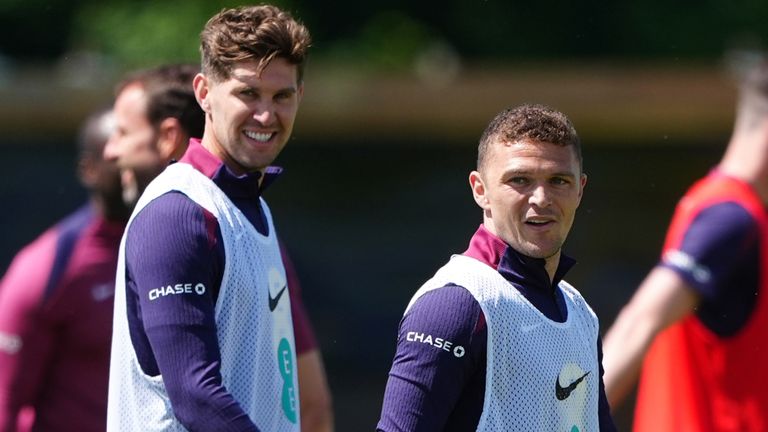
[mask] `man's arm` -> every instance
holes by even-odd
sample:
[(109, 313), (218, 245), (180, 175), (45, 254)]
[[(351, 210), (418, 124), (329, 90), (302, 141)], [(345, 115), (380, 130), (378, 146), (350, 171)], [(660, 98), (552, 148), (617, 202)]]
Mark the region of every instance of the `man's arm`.
[(53, 335), (48, 326), (40, 320), (43, 310), (43, 297), (54, 255), (56, 239), (54, 231), (50, 230), (37, 240), (20, 252), (14, 260), (0, 283), (0, 431), (16, 431), (21, 409), (29, 405), (40, 388), (46, 365), (55, 342)]
[(678, 273), (666, 267), (658, 266), (646, 277), (629, 303), (623, 308), (615, 322), (608, 331), (605, 338), (603, 363), (605, 371), (604, 382), (609, 403), (613, 407), (618, 406), (637, 380), (642, 361), (656, 335), (665, 328), (681, 319), (693, 311), (699, 301), (699, 296)]
[[(213, 217), (181, 193), (169, 193), (154, 200), (135, 217), (127, 233), (126, 246), (126, 264), (129, 277), (129, 292), (135, 291), (138, 304), (138, 316), (129, 316), (131, 336), (139, 363), (146, 374), (154, 376), (161, 374), (176, 417), (188, 430), (235, 431), (256, 431), (256, 426), (239, 404), (223, 385), (220, 370), (221, 359), (216, 333), (214, 292), (218, 292), (221, 279), (221, 269), (217, 260), (218, 227)], [(160, 287), (202, 283), (206, 286), (205, 294), (153, 296), (149, 292)]]
[[(746, 210), (735, 202), (724, 202), (702, 209), (686, 228), (678, 244), (666, 251), (659, 265), (646, 277), (629, 303), (621, 312), (605, 338), (605, 382), (607, 395), (612, 406), (619, 404), (635, 383), (644, 357), (656, 335), (669, 326), (685, 317), (698, 307), (700, 313), (705, 309), (719, 318), (705, 325), (716, 333), (722, 335), (736, 331), (748, 318), (748, 305), (752, 304), (757, 290), (757, 262), (759, 232), (755, 222)], [(735, 274), (754, 275), (755, 280), (746, 279), (735, 286), (730, 282)]]
[(605, 390), (604, 378), (605, 372), (603, 366), (603, 346), (602, 339), (598, 337), (597, 345), (598, 361), (600, 377), (599, 382), (598, 413), (599, 430), (602, 432), (616, 432), (616, 427), (613, 419)]
[(330, 394), (321, 356), (319, 350), (313, 349), (299, 354), (297, 358), (301, 419), (301, 426), (302, 432), (330, 432), (334, 430), (334, 421)]
[[(478, 303), (467, 290), (460, 286), (450, 285), (427, 293), (417, 300), (402, 320), (399, 331), (396, 352), (385, 391), (381, 416), (376, 430), (387, 432), (396, 431), (443, 431), (450, 417), (456, 429), (476, 429), (482, 410), (484, 389), (479, 387), (467, 388), (469, 381), (480, 379), (484, 386), (484, 374), (479, 377), (480, 367), (484, 373), (487, 331), (482, 319), (482, 326), (477, 325), (482, 312)], [(465, 406), (461, 415), (451, 417), (461, 397), (475, 405)], [(453, 351), (458, 345), (466, 348), (466, 355), (456, 356)], [(467, 396), (466, 391), (475, 391)], [(446, 341), (450, 344), (446, 350)]]

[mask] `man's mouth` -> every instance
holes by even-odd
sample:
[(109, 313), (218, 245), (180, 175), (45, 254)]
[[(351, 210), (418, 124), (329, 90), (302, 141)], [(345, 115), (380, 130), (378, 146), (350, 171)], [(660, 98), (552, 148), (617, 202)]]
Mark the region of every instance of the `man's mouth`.
[(256, 141), (264, 143), (268, 142), (275, 134), (275, 132), (262, 132), (244, 131), (243, 133), (249, 138)]
[(523, 222), (527, 225), (535, 227), (543, 227), (553, 223), (555, 222), (551, 219), (531, 218), (532, 219), (528, 219)]

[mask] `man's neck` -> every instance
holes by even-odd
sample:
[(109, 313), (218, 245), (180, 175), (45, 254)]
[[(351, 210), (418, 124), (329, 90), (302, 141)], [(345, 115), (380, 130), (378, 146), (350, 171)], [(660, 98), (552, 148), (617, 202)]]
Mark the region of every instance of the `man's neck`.
[(122, 202), (122, 198), (118, 196), (119, 202), (107, 203), (107, 198), (93, 194), (90, 198), (90, 204), (94, 210), (95, 214), (104, 219), (111, 222), (127, 222), (130, 215), (130, 208)]
[(748, 133), (735, 134), (731, 140), (718, 168), (721, 173), (741, 180), (750, 184), (761, 199), (763, 203), (768, 204), (768, 126), (762, 130)]
[(559, 250), (556, 254), (545, 259), (545, 269), (549, 277), (550, 283), (554, 280), (555, 274), (559, 265), (561, 252)]

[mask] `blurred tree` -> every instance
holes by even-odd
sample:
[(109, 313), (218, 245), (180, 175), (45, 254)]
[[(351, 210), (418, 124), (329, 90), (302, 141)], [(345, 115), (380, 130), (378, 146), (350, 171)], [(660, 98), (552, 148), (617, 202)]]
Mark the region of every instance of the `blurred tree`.
[(172, 61), (198, 61), (199, 32), (208, 18), (222, 8), (236, 5), (238, 2), (224, 1), (187, 0), (183, 4), (173, 1), (114, 1), (88, 3), (78, 10), (74, 23), (73, 45), (80, 49), (101, 51), (117, 58), (122, 65), (129, 67), (144, 66)]
[(58, 57), (67, 50), (67, 42), (71, 27), (71, 19), (77, 8), (79, 2), (74, 2), (43, 0), (0, 0), (0, 56), (5, 56), (22, 61), (43, 61)]
[[(652, 0), (631, 3), (611, 0), (524, 2), (519, 0), (447, 1), (369, 0), (365, 2), (342, 0), (331, 4), (306, 0), (282, 0), (275, 3), (293, 12), (311, 28), (315, 42), (314, 58), (352, 61), (380, 68), (409, 66), (434, 45), (446, 46), (468, 60), (518, 61), (557, 58), (561, 59), (662, 58), (715, 59), (734, 46), (761, 46), (768, 40), (768, 28), (762, 20), (768, 15), (768, 2), (761, 0), (739, 0), (731, 2), (682, 0), (675, 2)], [(204, 22), (217, 10), (243, 3), (230, 0), (188, 0), (182, 3), (172, 0), (0, 0), (0, 55), (23, 61), (54, 60), (68, 51), (93, 50), (112, 57), (118, 64), (130, 67), (172, 60), (193, 60), (197, 58), (197, 36)]]
[(435, 37), (426, 24), (418, 21), (402, 11), (394, 10), (384, 10), (373, 15), (366, 21), (360, 23), (355, 35), (331, 42), (321, 55), (328, 60), (354, 61), (370, 68), (379, 69), (398, 69), (404, 66), (411, 66), (415, 59), (430, 46)]

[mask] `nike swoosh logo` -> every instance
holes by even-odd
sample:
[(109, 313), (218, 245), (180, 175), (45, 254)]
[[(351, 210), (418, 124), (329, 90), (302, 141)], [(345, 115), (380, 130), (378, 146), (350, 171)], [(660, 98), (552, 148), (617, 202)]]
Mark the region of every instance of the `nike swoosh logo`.
[(288, 285), (284, 285), (282, 289), (278, 292), (276, 296), (273, 298), (269, 292), (268, 293), (269, 306), (270, 312), (274, 311), (282, 295), (286, 289)]
[(578, 385), (585, 379), (590, 372), (588, 371), (583, 375), (579, 378), (574, 381), (566, 387), (561, 387), (559, 380), (559, 375), (556, 379), (556, 396), (558, 400), (564, 400), (568, 398), (573, 390), (575, 390)]

